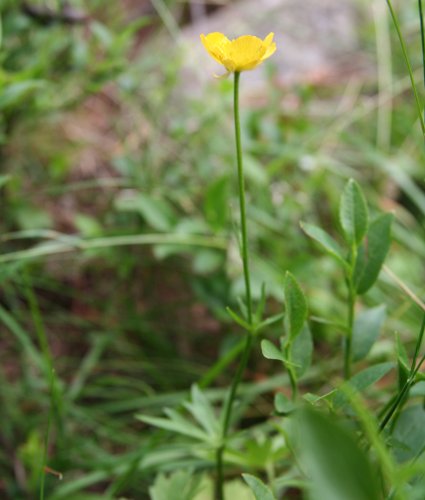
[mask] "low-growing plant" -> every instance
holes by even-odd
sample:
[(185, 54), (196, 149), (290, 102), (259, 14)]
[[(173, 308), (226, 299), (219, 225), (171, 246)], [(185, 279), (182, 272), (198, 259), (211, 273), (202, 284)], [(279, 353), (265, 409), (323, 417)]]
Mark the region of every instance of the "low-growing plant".
[[(208, 100), (190, 97), (174, 105), (170, 97), (178, 80), (178, 61), (160, 61), (156, 50), (128, 64), (127, 59), (135, 31), (148, 20), (143, 16), (121, 33), (91, 19), (90, 35), (65, 20), (70, 3), (78, 12), (84, 2), (31, 1), (22, 11), (12, 0), (0, 5), (3, 33), (0, 101), (1, 155), (9, 167), (21, 131), (71, 108), (112, 81), (116, 86), (116, 100), (133, 112), (121, 134), (142, 123), (144, 139), (132, 135), (109, 161), (115, 177), (101, 180), (113, 189), (100, 219), (94, 213), (76, 214), (74, 234), (54, 230), (28, 205), (23, 194), (14, 201), (24, 176), (10, 169), (0, 179), (8, 210), (1, 229), (24, 229), (0, 235), (0, 323), (7, 335), (1, 341), (6, 353), (0, 359), (0, 414), (3, 423), (0, 454), (0, 497), (44, 499), (149, 498), (156, 500), (200, 500), (301, 498), (335, 500), (423, 499), (425, 495), (425, 381), (421, 369), (425, 314), (421, 288), (409, 285), (423, 280), (424, 239), (419, 231), (425, 216), (425, 196), (414, 180), (420, 161), (416, 135), (403, 128), (413, 115), (406, 84), (394, 88), (391, 97), (399, 99), (403, 120), (386, 129), (388, 142), (394, 135), (394, 151), (381, 151), (382, 137), (358, 107), (350, 116), (332, 114), (327, 127), (307, 110), (320, 88), (308, 85), (296, 87), (297, 111), (280, 110), (281, 90), (269, 80), (270, 100), (262, 109), (238, 108), (242, 75), (272, 56), (276, 49), (271, 32), (264, 40), (248, 35), (231, 41), (219, 32), (200, 37), (206, 49), (234, 78), (211, 83)], [(386, 0), (411, 82), (420, 129), (424, 131), (421, 95), (392, 2)], [(60, 186), (66, 175), (61, 161), (45, 170), (56, 179), (52, 189), (65, 194), (101, 186), (100, 180)], [(171, 2), (156, 1), (152, 3), (175, 37)], [(236, 163), (232, 158), (227, 112), (232, 96)], [(393, 193), (381, 200), (380, 193), (399, 189), (408, 210), (395, 203)], [(77, 254), (84, 273), (64, 270)], [(424, 62), (424, 32), (422, 2), (418, 6)], [(92, 9), (112, 8), (93, 0)], [(143, 106), (143, 120), (135, 114)]]

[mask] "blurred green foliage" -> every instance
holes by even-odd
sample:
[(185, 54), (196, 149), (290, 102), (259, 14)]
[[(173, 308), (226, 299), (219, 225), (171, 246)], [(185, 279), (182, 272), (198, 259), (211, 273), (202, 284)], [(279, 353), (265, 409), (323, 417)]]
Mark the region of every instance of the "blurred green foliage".
[[(181, 424), (180, 404), (188, 398), (188, 387), (201, 380), (210, 417), (218, 412), (231, 376), (228, 363), (241, 338), (224, 307), (237, 308), (243, 286), (235, 228), (237, 220), (230, 81), (191, 82), (197, 92), (184, 92), (184, 46), (170, 41), (153, 10), (131, 18), (120, 3), (97, 0), (67, 2), (84, 20), (73, 23), (61, 21), (64, 2), (49, 0), (27, 2), (37, 9), (48, 8), (53, 17), (48, 23), (23, 11), (23, 1), (1, 1), (0, 102), (0, 287), (0, 442), (0, 497), (18, 499), (38, 497), (41, 459), (48, 434), (47, 466), (64, 474), (64, 481), (46, 473), (46, 499), (144, 497), (162, 498), (184, 481), (186, 497), (211, 490), (209, 451), (185, 438), (154, 431), (133, 417), (142, 412), (150, 422), (161, 417), (164, 407), (175, 408), (173, 415)], [(424, 149), (395, 35), (391, 33), (394, 64), (391, 89), (380, 88), (373, 75), (362, 81), (352, 80), (320, 85), (308, 82), (291, 87), (277, 85), (272, 66), (267, 78), (261, 107), (246, 99), (242, 111), (254, 293), (257, 300), (265, 282), (268, 314), (280, 313), (285, 272), (289, 269), (300, 282), (309, 302), (309, 323), (315, 345), (313, 362), (306, 358), (300, 383), (306, 399), (346, 412), (347, 422), (336, 425), (326, 417), (301, 409), (299, 424), (304, 446), (318, 453), (299, 456), (317, 479), (317, 495), (341, 498), (340, 483), (328, 484), (334, 458), (328, 437), (338, 440), (340, 449), (368, 479), (374, 464), (354, 438), (361, 425), (351, 424), (362, 410), (345, 393), (333, 392), (340, 370), (342, 319), (346, 313), (346, 290), (337, 261), (322, 252), (301, 232), (300, 219), (319, 226), (341, 242), (337, 205), (346, 179), (353, 176), (365, 191), (373, 220), (379, 212), (394, 210), (393, 241), (386, 265), (419, 297), (423, 296), (425, 243)], [(289, 384), (277, 363), (262, 360), (257, 352), (242, 390), (235, 422), (242, 424), (225, 459), (231, 466), (229, 489), (242, 497), (249, 491), (238, 475), (241, 470), (255, 474), (244, 478), (252, 490), (272, 495), (262, 481), (273, 483), (274, 493), (310, 489), (295, 466), (285, 421), (267, 418), (274, 411), (273, 394)], [(352, 349), (361, 369), (353, 386), (376, 406), (385, 404), (397, 390), (389, 372), (396, 351), (402, 383), (410, 373), (399, 343), (410, 353), (417, 335), (420, 311), (389, 274), (382, 272), (378, 283), (362, 297), (354, 329), (360, 341)], [(416, 403), (399, 412), (388, 439), (400, 464), (414, 458), (422, 468), (422, 394), (418, 383), (411, 391)], [(420, 60), (414, 6), (408, 5), (400, 12), (416, 68)], [(381, 95), (390, 94), (389, 144), (379, 144)], [(374, 25), (364, 23), (361, 46), (376, 63)], [(282, 335), (282, 323), (268, 327), (266, 349)], [(157, 234), (168, 241), (139, 247), (136, 237)], [(294, 407), (282, 395), (275, 409), (282, 415), (292, 414)], [(412, 481), (408, 498), (423, 498), (423, 483)], [(365, 498), (374, 498), (375, 484), (356, 483)], [(56, 371), (53, 392), (50, 376), (50, 358)], [(204, 246), (190, 244), (190, 238), (205, 237)], [(174, 14), (182, 6), (175, 2), (165, 2)], [(129, 237), (130, 245), (121, 245), (114, 238)], [(341, 465), (340, 479), (350, 475)], [(398, 345), (392, 336), (399, 331)], [(387, 385), (378, 385), (388, 375)]]

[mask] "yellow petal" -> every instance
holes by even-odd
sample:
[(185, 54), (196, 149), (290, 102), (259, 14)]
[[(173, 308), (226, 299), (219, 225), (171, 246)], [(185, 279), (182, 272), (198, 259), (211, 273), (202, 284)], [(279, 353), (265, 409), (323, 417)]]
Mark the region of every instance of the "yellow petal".
[(271, 56), (276, 50), (276, 45), (273, 41), (274, 33), (272, 32), (267, 35), (263, 42), (266, 47), (266, 51), (263, 57), (262, 56), (262, 60), (264, 60)]
[(266, 51), (266, 47), (264, 45), (262, 40), (257, 37), (249, 35), (245, 35), (233, 40), (228, 47), (229, 52), (228, 53), (229, 57), (233, 62), (235, 67), (234, 71), (242, 71), (252, 69), (258, 65), (261, 62), (262, 58)]
[(268, 34), (264, 40), (263, 43), (267, 46), (271, 45), (271, 44), (273, 41), (274, 33), (272, 32)]
[(229, 39), (223, 34), (218, 32), (213, 32), (206, 36), (203, 34), (199, 35), (204, 46), (210, 55), (219, 63), (223, 64), (224, 55), (224, 50), (226, 46), (230, 43)]

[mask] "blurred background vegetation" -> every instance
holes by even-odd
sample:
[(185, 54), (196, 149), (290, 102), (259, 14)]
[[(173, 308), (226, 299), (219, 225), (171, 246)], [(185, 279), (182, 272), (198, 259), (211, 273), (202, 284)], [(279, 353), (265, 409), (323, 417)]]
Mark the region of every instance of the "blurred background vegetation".
[[(217, 364), (236, 349), (241, 336), (224, 309), (236, 304), (243, 287), (235, 230), (237, 218), (231, 107), (232, 81), (215, 79), (200, 66), (186, 93), (188, 45), (179, 38), (188, 25), (196, 32), (200, 5), (184, 1), (2, 0), (0, 67), (0, 417), (0, 497), (16, 499), (37, 498), (44, 441), (49, 434), (47, 464), (65, 475), (62, 483), (52, 473), (46, 477), (48, 498), (145, 498), (157, 473), (183, 467), (205, 467), (176, 442), (162, 443), (162, 434), (135, 420), (135, 412), (158, 415), (163, 407), (181, 402), (191, 384), (201, 380), (213, 399), (221, 397), (234, 367)], [(340, 331), (313, 318), (344, 318), (345, 290), (338, 266), (315, 247), (299, 229), (300, 220), (316, 223), (337, 236), (337, 203), (346, 178), (355, 177), (365, 191), (372, 210), (395, 211), (394, 242), (379, 283), (364, 297), (365, 305), (387, 304), (385, 331), (370, 357), (384, 360), (392, 356), (395, 330), (408, 345), (421, 322), (419, 310), (390, 273), (394, 273), (415, 295), (424, 297), (425, 213), (424, 148), (397, 39), (384, 8), (374, 19), (371, 3), (352, 0), (359, 42), (356, 49), (371, 69), (356, 75), (347, 64), (347, 76), (310, 78), (292, 83), (280, 78), (276, 62), (269, 61), (260, 90), (243, 98), (243, 129), (249, 196), (249, 219), (255, 295), (265, 282), (270, 312), (279, 312), (284, 271), (291, 270), (302, 284), (309, 300), (315, 346), (314, 371), (304, 384), (319, 387), (340, 368), (332, 362), (340, 350)], [(272, 410), (273, 391), (283, 385), (277, 367), (256, 353), (249, 368), (243, 391), (243, 403), (253, 402), (242, 423), (258, 437), (271, 433), (263, 423)], [(414, 3), (399, 2), (399, 15), (415, 69), (421, 66), (419, 28)], [(253, 444), (245, 449), (245, 466), (261, 469), (270, 457)], [(208, 4), (201, 12), (202, 17), (230, 7), (225, 2)], [(278, 325), (267, 333), (272, 339), (281, 333)], [(285, 45), (279, 47), (279, 58), (285, 59)], [(52, 363), (56, 375), (53, 382), (48, 372)]]

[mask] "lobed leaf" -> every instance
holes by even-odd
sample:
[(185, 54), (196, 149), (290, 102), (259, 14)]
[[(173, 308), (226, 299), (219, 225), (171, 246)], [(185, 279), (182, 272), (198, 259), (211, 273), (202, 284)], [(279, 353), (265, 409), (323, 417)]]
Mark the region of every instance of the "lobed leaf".
[(169, 410), (164, 410), (169, 418), (154, 417), (143, 415), (136, 415), (137, 419), (145, 423), (161, 429), (188, 436), (201, 441), (209, 442), (209, 436), (204, 432), (193, 425), (193, 423), (183, 418), (183, 417), (173, 410), (167, 409)]
[(198, 423), (204, 428), (209, 435), (214, 436), (218, 436), (220, 432), (220, 428), (219, 421), (216, 416), (213, 408), (209, 401), (197, 385), (193, 385), (191, 391), (191, 402), (185, 402), (184, 405), (190, 412)]
[(256, 500), (276, 500), (276, 498), (268, 487), (259, 479), (249, 474), (242, 474), (243, 478), (253, 492)]

